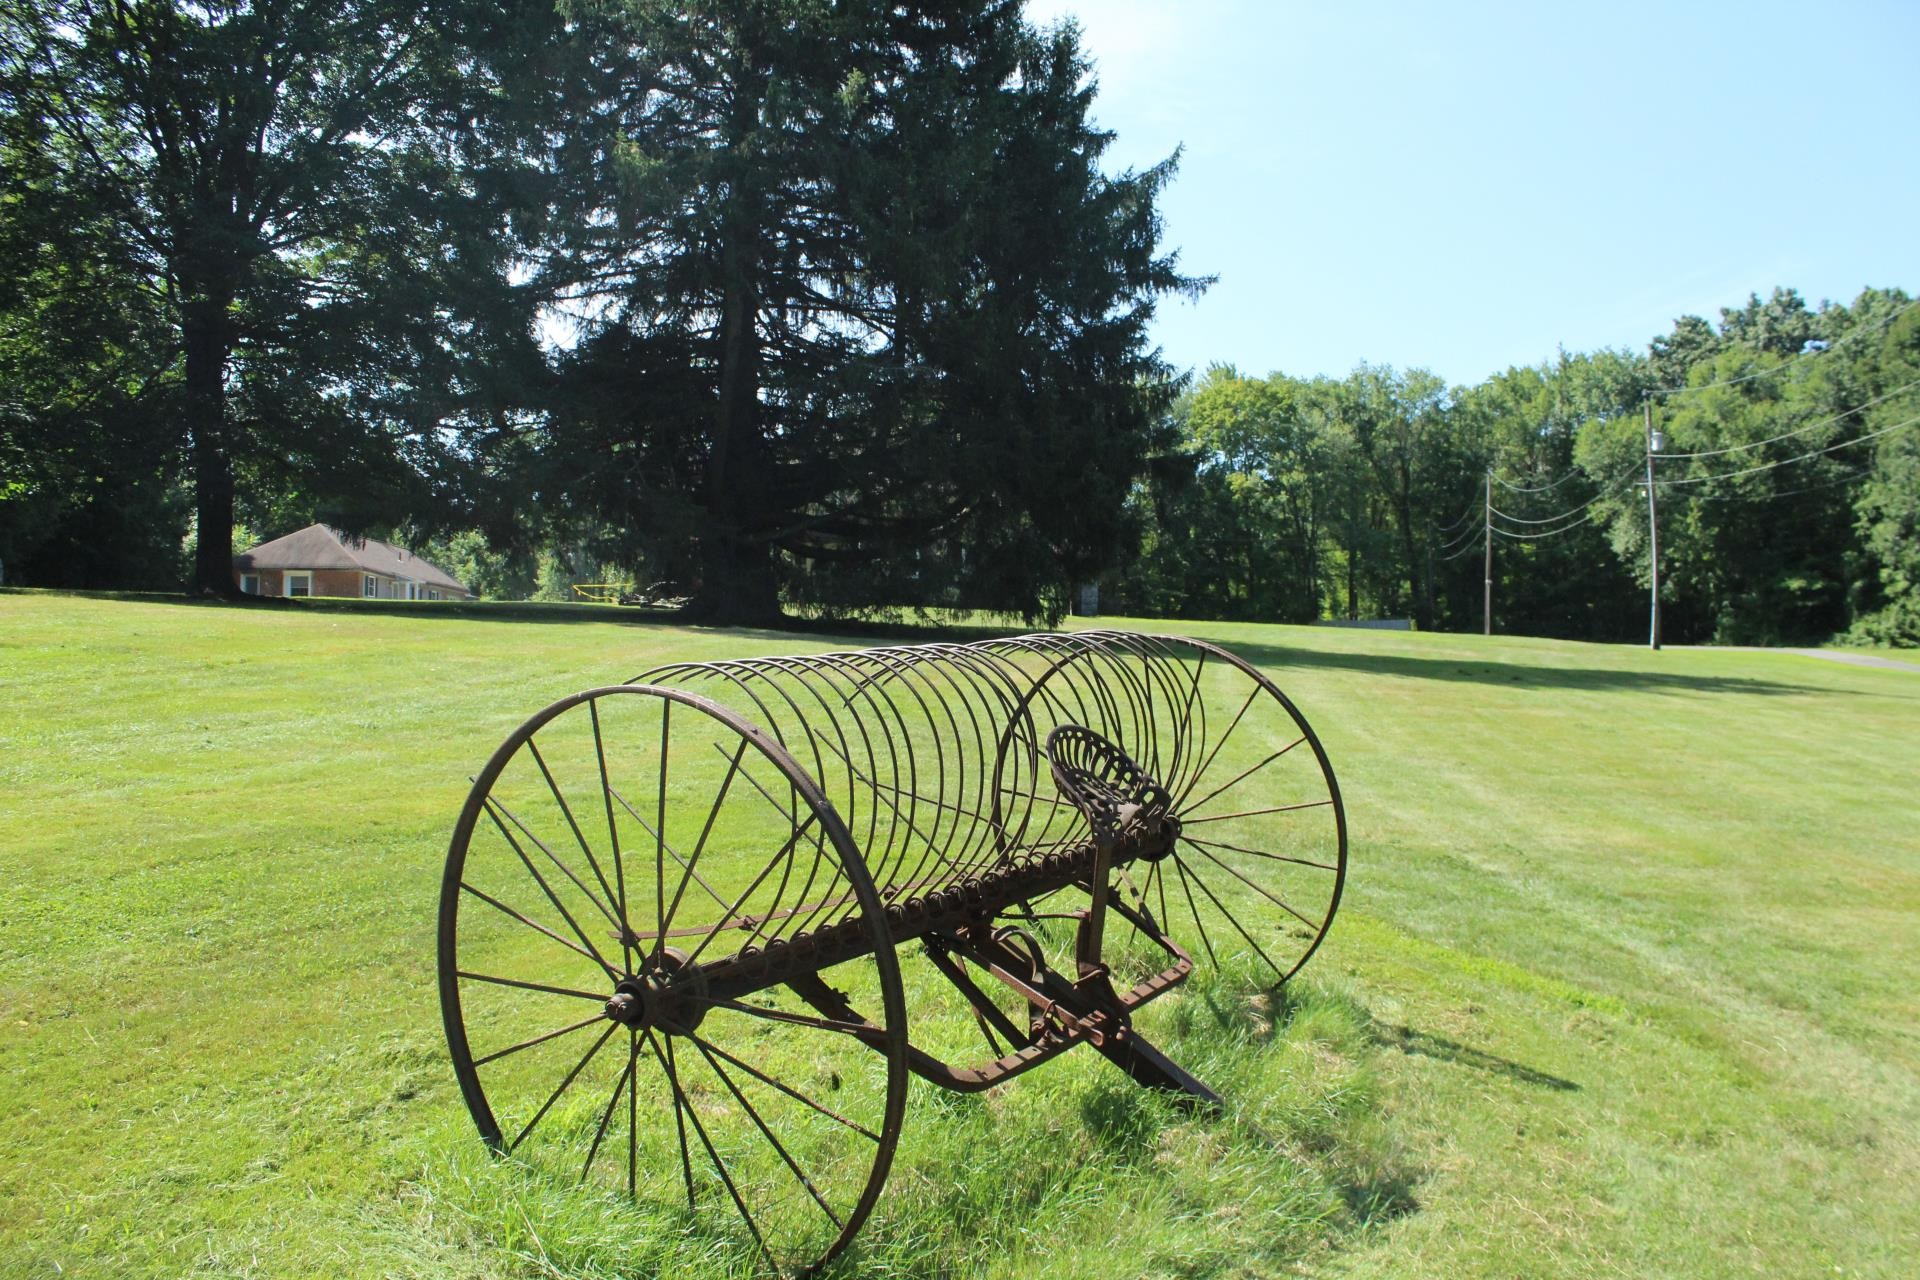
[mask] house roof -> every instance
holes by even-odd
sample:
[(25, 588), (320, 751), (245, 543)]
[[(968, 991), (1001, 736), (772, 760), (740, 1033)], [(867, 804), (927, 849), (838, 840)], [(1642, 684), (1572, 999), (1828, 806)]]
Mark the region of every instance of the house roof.
[(286, 570), (349, 569), (467, 592), (464, 586), (440, 568), (398, 546), (375, 539), (350, 537), (320, 523), (256, 546), (234, 557), (237, 570)]

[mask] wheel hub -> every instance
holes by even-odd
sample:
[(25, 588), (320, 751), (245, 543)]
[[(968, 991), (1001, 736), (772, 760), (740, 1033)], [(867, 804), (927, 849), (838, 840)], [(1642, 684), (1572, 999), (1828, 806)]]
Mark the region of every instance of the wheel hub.
[(686, 1035), (696, 1030), (710, 1007), (705, 994), (706, 984), (701, 969), (688, 963), (687, 952), (669, 946), (658, 955), (648, 957), (635, 975), (621, 980), (605, 1004), (605, 1017), (638, 1030), (656, 1029), (668, 1035)]

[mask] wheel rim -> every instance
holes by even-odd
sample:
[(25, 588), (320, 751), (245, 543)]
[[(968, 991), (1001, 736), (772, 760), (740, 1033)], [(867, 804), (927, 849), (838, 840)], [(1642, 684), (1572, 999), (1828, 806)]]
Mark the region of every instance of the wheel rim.
[[(1203, 982), (1227, 981), (1253, 989), (1276, 988), (1294, 975), (1324, 940), (1341, 900), (1347, 860), (1347, 832), (1338, 785), (1324, 751), (1306, 720), (1271, 680), (1235, 655), (1205, 642), (1119, 633), (1090, 633), (1091, 647), (1075, 649), (1072, 637), (1062, 637), (1055, 666), (1039, 679), (1027, 705), (1034, 735), (1045, 735), (1055, 724), (1081, 723), (1116, 742), (1171, 793), (1180, 835), (1167, 857), (1122, 866), (1115, 874), (1111, 899), (1123, 918), (1108, 925), (1106, 958), (1117, 980), (1144, 978), (1167, 964), (1167, 941), (1185, 949)], [(1055, 808), (1044, 830), (1055, 840), (1083, 825), (1078, 815)]]
[[(475, 782), (450, 845), (440, 907), (440, 987), (448, 1040), (465, 1099), (483, 1138), (497, 1150), (585, 1184), (622, 1190), (669, 1229), (731, 1237), (783, 1275), (803, 1271), (840, 1251), (874, 1206), (897, 1143), (906, 1090), (904, 1009), (896, 960), (868, 871), (834, 809), (785, 749), (737, 715), (695, 694), (649, 686), (613, 686), (562, 699), (510, 734)], [(834, 928), (859, 954), (817, 972), (870, 1020), (857, 1034), (780, 982), (742, 989), (740, 961), (785, 962)]]

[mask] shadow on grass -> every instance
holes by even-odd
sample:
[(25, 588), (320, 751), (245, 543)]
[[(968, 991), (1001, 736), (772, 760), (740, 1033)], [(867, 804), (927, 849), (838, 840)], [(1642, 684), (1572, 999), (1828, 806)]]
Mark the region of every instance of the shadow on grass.
[[(1360, 1004), (1348, 1001), (1350, 1012), (1370, 1043), (1406, 1054), (1473, 1068), (1526, 1084), (1564, 1092), (1580, 1092), (1580, 1084), (1406, 1024), (1382, 1023)], [(1247, 986), (1205, 990), (1201, 1000), (1215, 1026), (1257, 1044), (1275, 1043), (1305, 1006), (1290, 986), (1271, 990)]]
[(1403, 655), (1330, 652), (1236, 641), (1228, 647), (1238, 656), (1261, 668), (1296, 666), (1349, 671), (1393, 678), (1517, 686), (1532, 689), (1708, 694), (1852, 694), (1855, 690), (1750, 678), (1632, 670), (1544, 666), (1521, 663)]
[(1509, 1078), (1518, 1082), (1564, 1092), (1578, 1092), (1582, 1087), (1577, 1083), (1471, 1047), (1450, 1039), (1403, 1025), (1375, 1023), (1371, 1029), (1375, 1038), (1382, 1045), (1398, 1049), (1404, 1054), (1421, 1056), (1468, 1067)]

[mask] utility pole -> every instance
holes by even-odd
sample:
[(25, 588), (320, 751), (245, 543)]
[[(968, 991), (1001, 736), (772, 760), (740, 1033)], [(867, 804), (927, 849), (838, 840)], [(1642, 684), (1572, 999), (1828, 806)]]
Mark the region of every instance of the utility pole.
[(1491, 470), (1489, 469), (1485, 478), (1484, 523), (1485, 550), (1484, 556), (1483, 619), (1483, 635), (1491, 636), (1491, 594), (1493, 582), (1492, 570), (1491, 511)]
[(1650, 599), (1650, 649), (1658, 651), (1661, 647), (1661, 637), (1657, 519), (1657, 491), (1654, 468), (1654, 455), (1661, 445), (1653, 426), (1650, 395), (1643, 401), (1646, 439), (1646, 482), (1649, 505), (1649, 545), (1651, 590)]

